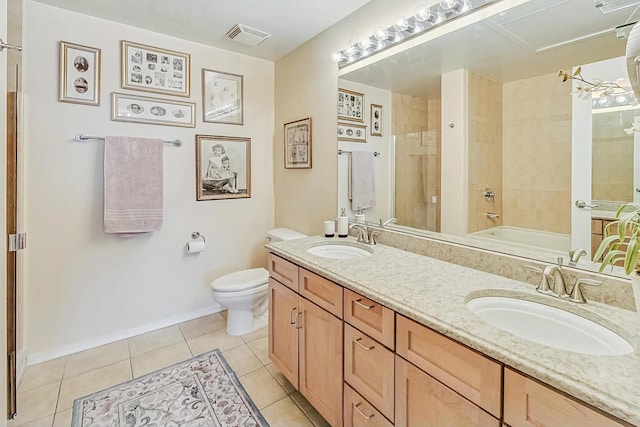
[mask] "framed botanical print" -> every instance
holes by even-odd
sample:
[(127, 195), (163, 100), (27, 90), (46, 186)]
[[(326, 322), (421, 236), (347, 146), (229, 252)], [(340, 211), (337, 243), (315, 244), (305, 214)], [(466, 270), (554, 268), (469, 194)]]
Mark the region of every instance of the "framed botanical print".
[(285, 169), (310, 169), (312, 166), (312, 138), (311, 117), (284, 124), (284, 145), (285, 151), (284, 155), (285, 163), (284, 165)]
[(101, 51), (100, 49), (67, 42), (65, 41), (60, 41), (59, 45), (60, 53), (60, 57), (59, 64), (60, 68), (59, 101), (96, 106), (100, 106), (100, 81)]
[(122, 62), (121, 69), (122, 88), (177, 96), (190, 97), (190, 55), (185, 53), (135, 43), (122, 40), (121, 45)]
[(382, 105), (371, 104), (370, 109), (370, 132), (371, 136), (382, 136), (383, 114), (383, 109)]
[(198, 134), (196, 138), (196, 197), (197, 201), (246, 198), (251, 198), (251, 139), (242, 137), (203, 135)]
[(344, 120), (360, 122), (364, 122), (364, 94), (340, 88), (338, 90), (338, 120)]
[(202, 70), (203, 100), (203, 121), (211, 123), (243, 124), (243, 76), (239, 75), (204, 69)]

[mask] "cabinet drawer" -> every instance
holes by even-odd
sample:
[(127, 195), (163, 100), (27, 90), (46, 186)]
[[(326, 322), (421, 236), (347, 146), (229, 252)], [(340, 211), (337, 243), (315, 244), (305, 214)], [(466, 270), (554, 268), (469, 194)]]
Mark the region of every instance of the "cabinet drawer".
[(394, 312), (391, 310), (358, 294), (347, 289), (344, 289), (344, 320), (349, 323), (389, 348), (394, 349)]
[(299, 267), (299, 277), (298, 281), (299, 289), (299, 294), (336, 316), (342, 319), (343, 291), (342, 287), (316, 274)]
[(505, 367), (505, 387), (504, 394), (505, 398), (504, 421), (513, 427), (550, 427), (554, 426), (573, 427), (619, 427), (626, 425), (618, 422), (552, 389), (510, 369)]
[(602, 235), (603, 233), (603, 220), (599, 219), (592, 219), (591, 224), (591, 233), (593, 234), (597, 234)]
[(348, 383), (390, 420), (394, 420), (394, 354), (375, 340), (345, 323), (344, 336), (344, 379)]
[(298, 266), (290, 262), (271, 253), (268, 253), (268, 268), (270, 276), (274, 278), (296, 292), (298, 292)]
[(397, 353), (449, 387), (498, 418), (501, 413), (501, 384), (502, 366), (482, 355), (414, 321), (398, 315), (396, 320), (397, 326), (396, 348)]
[(371, 405), (347, 384), (344, 384), (344, 427), (391, 427), (394, 425), (385, 418)]
[(396, 425), (403, 427), (423, 427), (427, 426), (448, 427), (499, 427), (501, 422), (427, 374), (396, 355)]

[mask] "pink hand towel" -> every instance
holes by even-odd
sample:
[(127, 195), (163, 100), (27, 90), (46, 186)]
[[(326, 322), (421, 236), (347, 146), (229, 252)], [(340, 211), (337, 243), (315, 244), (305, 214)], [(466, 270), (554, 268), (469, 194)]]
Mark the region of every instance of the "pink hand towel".
[(358, 151), (352, 151), (351, 156), (350, 174), (351, 200), (352, 210), (371, 208), (375, 206), (376, 202), (374, 166), (374, 155), (372, 152)]
[(114, 233), (124, 237), (131, 237), (137, 234), (160, 230), (162, 222), (163, 202), (163, 140), (159, 139), (109, 136), (104, 139), (104, 228), (106, 233)]

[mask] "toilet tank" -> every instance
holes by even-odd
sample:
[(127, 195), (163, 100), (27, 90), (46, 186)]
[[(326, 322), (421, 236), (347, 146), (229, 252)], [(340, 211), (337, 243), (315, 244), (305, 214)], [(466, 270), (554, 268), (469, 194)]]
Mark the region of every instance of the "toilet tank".
[(273, 242), (291, 240), (307, 237), (309, 236), (287, 228), (277, 228), (268, 231), (266, 238), (268, 242)]

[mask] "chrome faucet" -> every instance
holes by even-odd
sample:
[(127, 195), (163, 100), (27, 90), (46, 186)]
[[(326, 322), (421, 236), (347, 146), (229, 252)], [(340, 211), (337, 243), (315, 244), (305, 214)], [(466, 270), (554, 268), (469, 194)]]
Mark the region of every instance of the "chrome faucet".
[(368, 235), (366, 226), (359, 224), (354, 223), (349, 226), (349, 230), (355, 230), (358, 232), (357, 239), (358, 242), (367, 243), (369, 243)]
[(380, 231), (374, 228), (369, 227), (365, 221), (365, 225), (361, 224), (354, 223), (349, 226), (349, 230), (356, 230), (358, 233), (357, 238), (359, 242), (369, 244), (377, 244), (377, 239), (380, 235)]
[(381, 217), (380, 220), (380, 226), (384, 228), (385, 227), (390, 224), (395, 224), (397, 223), (397, 219), (393, 217), (390, 218), (383, 222)]
[(568, 292), (567, 292), (565, 279), (562, 273), (562, 269), (563, 258), (558, 256), (558, 265), (550, 265), (546, 267), (543, 274), (547, 279), (547, 281), (552, 278), (553, 282), (553, 286), (551, 287), (551, 291), (556, 297), (561, 298), (565, 298), (569, 296)]
[(586, 250), (579, 248), (568, 251), (571, 263), (572, 262), (578, 262), (581, 256), (586, 255)]

